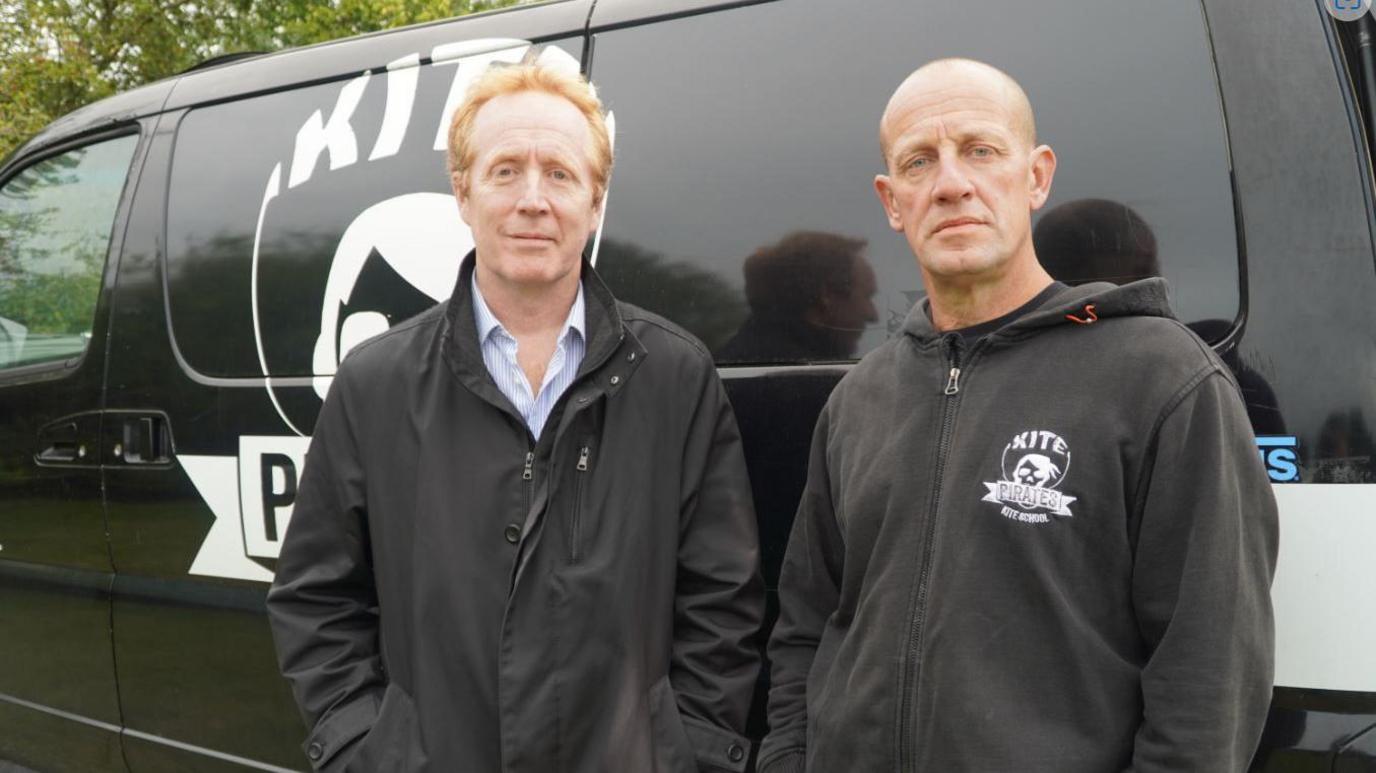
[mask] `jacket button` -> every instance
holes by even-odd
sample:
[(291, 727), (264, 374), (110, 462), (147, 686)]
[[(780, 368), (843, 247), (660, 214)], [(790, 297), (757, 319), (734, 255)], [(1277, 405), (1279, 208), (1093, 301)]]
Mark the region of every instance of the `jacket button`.
[(612, 376), (610, 379), (610, 384), (614, 386), (620, 383), (620, 376)]
[(636, 352), (630, 352), (627, 357), (628, 362), (634, 362), (637, 356)]
[(745, 750), (738, 744), (732, 743), (727, 750), (727, 756), (730, 761), (735, 762), (739, 762), (745, 758)]
[(307, 755), (311, 761), (317, 761), (322, 758), (324, 751), (322, 745), (319, 743), (311, 743), (308, 748)]
[(521, 536), (521, 527), (513, 523), (506, 526), (504, 532), (504, 536), (507, 542), (513, 545), (519, 543)]

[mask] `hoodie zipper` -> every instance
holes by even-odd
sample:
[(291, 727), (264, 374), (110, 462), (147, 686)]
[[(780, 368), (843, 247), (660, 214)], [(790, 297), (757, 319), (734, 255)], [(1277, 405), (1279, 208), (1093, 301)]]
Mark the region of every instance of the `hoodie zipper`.
[[(943, 393), (947, 397), (942, 407), (941, 426), (926, 533), (926, 539), (911, 618), (900, 681), (901, 697), (898, 731), (899, 770), (906, 771), (915, 770), (913, 721), (915, 689), (921, 666), (920, 650), (925, 619), (931, 567), (935, 546), (935, 535), (947, 458), (950, 450), (955, 418), (959, 408), (962, 340), (959, 335), (951, 334), (943, 340), (949, 368)], [(971, 361), (972, 357), (966, 360), (966, 369)]]
[(581, 535), (581, 515), (584, 485), (589, 467), (590, 446), (585, 444), (581, 447), (575, 469), (575, 493), (570, 531), (570, 561), (576, 563), (580, 557)]

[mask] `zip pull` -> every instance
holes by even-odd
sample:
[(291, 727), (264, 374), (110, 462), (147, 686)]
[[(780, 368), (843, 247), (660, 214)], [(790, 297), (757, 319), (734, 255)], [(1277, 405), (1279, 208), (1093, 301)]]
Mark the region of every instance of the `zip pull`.
[(576, 467), (577, 471), (587, 471), (590, 452), (590, 449), (587, 445), (581, 448)]
[(964, 342), (960, 335), (955, 333), (949, 333), (944, 336), (943, 342), (946, 347), (950, 364), (950, 368), (946, 385), (943, 392), (947, 397), (959, 393), (959, 383), (961, 356)]
[(951, 367), (949, 374), (948, 381), (944, 390), (944, 394), (948, 396), (957, 394), (959, 391), (959, 385), (960, 369), (957, 367)]
[(524, 467), (522, 475), (522, 479), (528, 481), (533, 479), (533, 463), (535, 456), (534, 451), (528, 451), (525, 458)]

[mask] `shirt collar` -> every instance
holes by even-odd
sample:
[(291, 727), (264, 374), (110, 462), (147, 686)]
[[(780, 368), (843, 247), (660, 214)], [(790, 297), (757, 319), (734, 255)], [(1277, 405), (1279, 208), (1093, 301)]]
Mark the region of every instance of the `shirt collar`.
[[(479, 288), (474, 271), (470, 281), (474, 307), (475, 320), (480, 344), (486, 341), (494, 330), (501, 330), (504, 335), (510, 335), (488, 306)], [(583, 285), (580, 280), (575, 298), (561, 331), (558, 342), (562, 343), (570, 330), (577, 332), (581, 339), (586, 340), (586, 314)]]

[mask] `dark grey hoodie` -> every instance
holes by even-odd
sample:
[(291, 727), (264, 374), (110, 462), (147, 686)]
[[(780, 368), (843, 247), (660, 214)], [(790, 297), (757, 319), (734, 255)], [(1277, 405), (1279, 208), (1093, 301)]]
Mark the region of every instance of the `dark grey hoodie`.
[(901, 335), (867, 356), (837, 387), (816, 425), (809, 474), (780, 579), (781, 616), (771, 639), (770, 732), (760, 753), (760, 773), (863, 771), (1237, 771), (1246, 768), (1259, 737), (1270, 697), (1274, 643), (1269, 591), (1277, 549), (1276, 507), (1232, 376), (1215, 354), (1169, 314), (1164, 281), (1148, 280), (1121, 287), (1099, 283), (1066, 290), (964, 351), (955, 334), (938, 334), (920, 307), (911, 314)]

